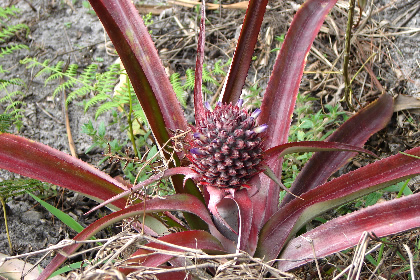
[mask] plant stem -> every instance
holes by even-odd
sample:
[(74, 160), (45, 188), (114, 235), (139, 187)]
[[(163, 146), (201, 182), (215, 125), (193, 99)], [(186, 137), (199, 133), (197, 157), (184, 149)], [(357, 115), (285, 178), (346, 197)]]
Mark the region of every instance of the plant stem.
[(13, 253), (13, 249), (12, 245), (9, 231), (8, 226), (7, 219), (6, 208), (6, 204), (3, 198), (4, 197), (0, 197), (0, 201), (2, 205), (4, 217), (5, 225), (6, 234), (8, 239), (9, 247), (11, 256)]
[(139, 158), (138, 157), (138, 151), (136, 146), (134, 134), (133, 130), (132, 111), (133, 113), (132, 106), (132, 99), (131, 92), (130, 83), (128, 75), (126, 77), (126, 83), (128, 91), (129, 97), (129, 105), (128, 120), (130, 137), (132, 144), (134, 152), (135, 157)]
[(411, 179), (407, 179), (404, 184), (401, 188), (396, 197), (396, 198), (400, 198), (401, 197), (403, 193), (405, 188), (406, 188), (408, 184)]
[(344, 80), (345, 84), (345, 100), (349, 108), (349, 109), (354, 111), (354, 108), (352, 104), (352, 93), (351, 84), (348, 72), (349, 59), (351, 42), (351, 33), (353, 22), (354, 10), (355, 4), (355, 0), (350, 0), (349, 12), (348, 17), (346, 32), (345, 48), (344, 52), (343, 73)]

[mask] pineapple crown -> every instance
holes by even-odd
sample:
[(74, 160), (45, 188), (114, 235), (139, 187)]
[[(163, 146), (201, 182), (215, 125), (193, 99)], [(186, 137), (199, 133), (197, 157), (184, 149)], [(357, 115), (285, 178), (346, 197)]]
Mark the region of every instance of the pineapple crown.
[(199, 181), (200, 185), (207, 185), (217, 187), (222, 189), (231, 188), (238, 189), (242, 187), (248, 187), (247, 183), (251, 177), (262, 171), (261, 165), (262, 159), (262, 150), (263, 140), (260, 134), (266, 130), (267, 125), (256, 126), (256, 119), (262, 110), (257, 109), (250, 115), (247, 110), (241, 108), (243, 101), (239, 100), (236, 105), (218, 103), (213, 111), (208, 103), (205, 104), (206, 109), (202, 117), (197, 120), (196, 126), (193, 130), (193, 139), (190, 143), (191, 147), (188, 157), (192, 164), (192, 169), (200, 174)]

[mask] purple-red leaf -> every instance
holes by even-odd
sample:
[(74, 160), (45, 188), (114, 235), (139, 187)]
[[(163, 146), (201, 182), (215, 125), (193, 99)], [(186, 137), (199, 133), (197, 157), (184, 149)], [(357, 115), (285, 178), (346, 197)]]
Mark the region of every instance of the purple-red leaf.
[[(299, 199), (295, 199), (284, 206), (276, 213), (269, 220), (264, 226), (260, 233), (259, 244), (257, 250), (257, 256), (269, 259), (273, 259), (277, 257), (283, 248), (285, 244), (298, 229), (313, 218), (328, 210), (385, 187), (405, 179), (420, 174), (420, 160), (413, 157), (401, 154), (397, 154), (388, 158), (381, 160), (341, 176), (305, 193), (299, 196), (304, 200)], [(420, 147), (408, 151), (407, 153), (416, 156), (420, 156)]]
[[(91, 197), (97, 200), (104, 201), (126, 190), (125, 186), (105, 173), (100, 171), (92, 166), (63, 152), (59, 151), (40, 143), (18, 136), (6, 133), (0, 133), (0, 168), (29, 177), (76, 191)], [(126, 203), (124, 199), (120, 199), (111, 203), (119, 208), (124, 208)]]
[(174, 130), (179, 129), (186, 131), (188, 127), (183, 111), (177, 99), (157, 52), (150, 35), (132, 1), (128, 0), (90, 0), (90, 3), (101, 21), (113, 43), (129, 76), (131, 82), (140, 102), (153, 132), (154, 136), (160, 145), (164, 144), (169, 138), (166, 128), (170, 128)]
[[(169, 139), (169, 135), (167, 129), (187, 131), (189, 128), (180, 104), (176, 97), (171, 84), (163, 67), (150, 35), (132, 1), (128, 0), (89, 0), (92, 6), (101, 21), (112, 41), (123, 63), (135, 91), (146, 116), (150, 127), (157, 142), (161, 145), (165, 144)], [(194, 184), (188, 183), (184, 190), (181, 176), (174, 176), (173, 181), (175, 189), (179, 193), (189, 193), (199, 197), (202, 195)], [(176, 155), (174, 155), (175, 160), (179, 161)]]
[(197, 50), (196, 67), (195, 71), (194, 94), (194, 102), (195, 118), (196, 122), (205, 116), (205, 110), (203, 102), (202, 85), (202, 78), (204, 58), (205, 38), (205, 19), (206, 15), (205, 10), (205, 1), (203, 0), (201, 7), (200, 33), (199, 34)]
[(405, 197), (381, 203), (332, 220), (306, 233), (291, 240), (287, 245), (280, 258), (292, 261), (280, 261), (278, 268), (286, 271), (297, 267), (314, 259), (314, 254), (318, 259), (356, 245), (364, 231), (374, 233), (377, 237), (381, 237), (420, 227), (420, 193)]
[(280, 145), (269, 149), (264, 152), (264, 155), (267, 160), (270, 160), (277, 157), (282, 157), (287, 154), (294, 153), (306, 152), (327, 151), (336, 151), (338, 150), (343, 151), (360, 152), (369, 154), (375, 157), (375, 154), (365, 149), (356, 146), (340, 143), (335, 142), (317, 141), (304, 141), (300, 142), (293, 142)]
[(226, 84), (222, 94), (222, 103), (230, 103), (235, 104), (238, 100), (242, 92), (248, 72), (254, 51), (254, 48), (257, 41), (263, 18), (268, 0), (250, 0), (248, 6), (238, 42), (229, 72)]
[[(348, 120), (333, 133), (326, 141), (340, 142), (361, 147), (371, 135), (384, 128), (391, 118), (393, 111), (393, 98), (389, 95), (383, 94), (380, 98), (370, 104)], [(355, 155), (354, 153), (338, 152), (320, 152), (313, 155), (299, 174), (290, 190), (294, 194), (299, 195), (322, 184), (337, 170), (341, 167), (351, 158)], [(281, 204), (284, 205), (294, 198), (287, 194)]]
[[(126, 265), (131, 266), (157, 267), (165, 263), (174, 257), (174, 255), (156, 254), (149, 254), (155, 252), (153, 249), (165, 250), (175, 252), (183, 252), (183, 248), (178, 248), (169, 245), (176, 245), (188, 248), (206, 251), (208, 253), (223, 253), (225, 251), (220, 242), (213, 236), (209, 233), (205, 231), (193, 230), (194, 231), (189, 231), (173, 233), (159, 238), (157, 240), (168, 243), (168, 245), (154, 242), (149, 243), (145, 246), (152, 248), (150, 250), (143, 248), (137, 251), (126, 261)], [(136, 270), (129, 268), (124, 270), (124, 273), (130, 272), (127, 270)]]
[(237, 244), (239, 250), (248, 252), (248, 253), (252, 254), (254, 253), (247, 250), (251, 249), (255, 247), (251, 244), (249, 244), (250, 240), (256, 240), (256, 237), (250, 237), (252, 226), (253, 206), (251, 201), (248, 195), (248, 190), (242, 189), (237, 191), (233, 192), (232, 197), (236, 204), (238, 208), (239, 212), (239, 227), (238, 246)]
[[(145, 201), (144, 203), (137, 204), (113, 213), (96, 221), (87, 227), (74, 238), (74, 240), (86, 240), (104, 228), (117, 222), (129, 217), (145, 215), (149, 213), (168, 211), (185, 211), (196, 215), (209, 225), (211, 234), (215, 236), (222, 243), (225, 250), (229, 252), (234, 252), (235, 249), (231, 241), (227, 240), (222, 236), (220, 234), (214, 225), (207, 209), (199, 199), (191, 195), (185, 194), (179, 194), (166, 197), (163, 200), (158, 198)], [(65, 256), (58, 254), (51, 262), (42, 273), (39, 279), (45, 279), (54, 271), (66, 260)], [(72, 244), (62, 250), (66, 253), (64, 254), (70, 255), (82, 245), (80, 244)]]
[[(283, 43), (275, 64), (262, 102), (261, 113), (258, 119), (258, 124), (268, 124), (265, 140), (266, 148), (271, 148), (283, 144), (287, 142), (292, 115), (307, 55), (314, 40), (323, 22), (325, 17), (338, 0), (308, 0), (300, 7), (293, 20)], [(268, 178), (264, 176), (260, 176), (261, 184), (261, 195), (252, 199), (254, 204), (256, 203), (260, 204), (262, 199), (266, 200), (262, 208), (255, 208), (254, 211), (262, 214), (256, 219), (264, 223), (278, 208), (279, 188)], [(277, 177), (281, 177), (282, 167), (282, 160), (277, 160), (266, 163), (273, 170)]]
[(131, 194), (133, 192), (143, 188), (164, 178), (172, 176), (181, 174), (186, 176), (186, 179), (190, 178), (194, 178), (197, 173), (186, 167), (175, 167), (177, 168), (172, 168), (159, 173), (152, 176), (129, 189), (114, 196), (105, 201), (91, 209), (85, 214), (88, 214), (106, 205)]
[(287, 142), (292, 115), (307, 55), (316, 36), (326, 16), (335, 4), (337, 0), (308, 0), (300, 7), (295, 16), (288, 31), (278, 56), (264, 96), (261, 108), (261, 114), (258, 120), (260, 124), (268, 124), (266, 144), (267, 142), (267, 149)]

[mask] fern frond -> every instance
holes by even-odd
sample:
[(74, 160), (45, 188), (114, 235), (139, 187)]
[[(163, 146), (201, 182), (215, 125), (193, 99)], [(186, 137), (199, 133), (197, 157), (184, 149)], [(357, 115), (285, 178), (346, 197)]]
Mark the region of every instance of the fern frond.
[(58, 61), (56, 65), (52, 67), (43, 64), (41, 65), (45, 68), (38, 72), (36, 76), (40, 76), (40, 75), (45, 73), (46, 74), (55, 73), (51, 75), (51, 76), (46, 79), (44, 84), (46, 85), (53, 80), (55, 80), (63, 77), (64, 75), (64, 73), (62, 72), (64, 65), (65, 67), (65, 62), (63, 61)]
[(136, 103), (138, 104), (133, 105), (133, 114), (134, 118), (138, 119), (141, 123), (146, 123), (147, 121), (146, 117), (142, 108), (140, 104), (141, 103)]
[(101, 93), (93, 97), (87, 102), (86, 101), (84, 109), (85, 113), (91, 107), (102, 101), (104, 101), (110, 99), (111, 99), (109, 95), (105, 93)]
[[(64, 73), (62, 72), (57, 72), (49, 77), (45, 80), (45, 85), (46, 85), (50, 82), (57, 79), (61, 79), (65, 77), (69, 78), (70, 79), (65, 82), (61, 83), (58, 87), (56, 87), (53, 93), (53, 97), (54, 97), (61, 91), (66, 89), (70, 89), (77, 83), (77, 79), (73, 78), (77, 75), (78, 64), (71, 64)], [(62, 67), (59, 62), (53, 69), (52, 71), (60, 71), (58, 70)]]
[[(7, 105), (5, 110), (6, 112), (12, 109), (16, 110), (16, 108), (18, 105), (22, 105), (23, 106), (27, 104), (22, 101), (16, 100), (17, 101), (12, 101), (8, 106)], [(17, 111), (11, 111), (10, 113), (13, 115), (17, 114)]]
[(195, 75), (194, 70), (190, 69), (187, 69), (186, 72), (186, 80), (184, 86), (183, 85), (184, 89), (194, 90), (195, 79)]
[(45, 63), (47, 66), (49, 62), (49, 59), (47, 59), (41, 64), (42, 63), (38, 62), (36, 58), (27, 57), (21, 60), (20, 61), (21, 64), (26, 65), (27, 70), (28, 69), (33, 68), (39, 65), (43, 65)]
[(1, 48), (0, 51), (0, 58), (1, 58), (14, 52), (18, 50), (27, 49), (29, 49), (29, 47), (23, 44), (18, 44), (14, 45), (6, 46), (5, 48)]
[(175, 72), (171, 75), (170, 76), (170, 81), (175, 92), (175, 93), (182, 92), (183, 92), (180, 76), (180, 74)]
[(77, 71), (79, 66), (76, 64), (70, 64), (67, 69), (65, 73), (67, 76), (71, 77), (75, 77), (77, 75)]
[(0, 31), (0, 42), (2, 43), (11, 38), (17, 33), (23, 30), (26, 30), (28, 34), (29, 30), (30, 31), (29, 27), (25, 24), (15, 24), (17, 25), (13, 25), (7, 26), (1, 30)]
[(12, 102), (13, 98), (14, 98), (19, 95), (23, 95), (25, 94), (21, 91), (14, 91), (7, 94), (7, 95), (0, 99), (0, 103)]
[(116, 84), (119, 78), (120, 74), (120, 65), (118, 64), (113, 64), (108, 68), (109, 70), (102, 74), (97, 75), (97, 81), (94, 86), (95, 90), (99, 92), (100, 93), (109, 93), (113, 92), (115, 84)]
[(1, 74), (8, 73), (11, 71), (8, 71), (2, 68), (4, 67), (1, 65), (0, 66), (0, 72)]
[(5, 89), (9, 86), (11, 85), (22, 86), (26, 86), (24, 81), (22, 79), (18, 78), (13, 78), (9, 80), (4, 80), (0, 79), (0, 90), (4, 90)]
[(183, 88), (181, 83), (180, 74), (178, 73), (173, 73), (170, 77), (170, 81), (174, 90), (175, 93), (179, 101), (184, 108), (186, 107), (186, 102), (185, 97), (186, 99), (186, 93)]
[[(60, 79), (64, 77), (64, 73), (60, 72), (57, 72), (51, 75), (45, 80), (44, 85), (45, 86), (49, 83), (55, 80), (56, 80)], [(43, 73), (45, 73), (51, 70), (48, 70)], [(46, 69), (45, 67), (44, 69)]]
[(86, 95), (91, 92), (91, 88), (88, 86), (84, 86), (80, 88), (76, 90), (75, 90), (70, 93), (69, 94), (66, 100), (66, 103), (67, 105), (72, 101), (80, 97), (82, 97)]
[(202, 79), (204, 83), (210, 83), (214, 85), (218, 86), (219, 84), (212, 75), (212, 73), (207, 69), (207, 65), (205, 63), (203, 66)]
[[(117, 92), (112, 98), (113, 101), (112, 102), (116, 104), (117, 107), (122, 107), (126, 104), (129, 104), (130, 100), (130, 98), (128, 94), (128, 91), (126, 87), (122, 87)], [(136, 97), (134, 93), (132, 97), (132, 102), (136, 100), (133, 99)]]
[(65, 82), (56, 87), (53, 93), (53, 98), (60, 92), (66, 89), (71, 89), (75, 84), (76, 83), (75, 80), (69, 80)]
[(23, 118), (23, 113), (26, 111), (22, 107), (26, 105), (25, 101), (20, 104), (21, 106), (21, 108), (19, 108), (15, 107), (8, 111), (9, 114), (13, 116), (14, 121), (16, 124), (16, 121)]
[[(50, 67), (49, 64), (50, 62), (47, 58), (44, 62), (40, 63), (35, 58), (32, 62), (34, 63), (34, 65), (30, 65), (31, 68), (37, 66), (41, 67), (42, 69), (34, 76), (37, 77), (43, 75), (48, 75), (52, 73), (55, 67)], [(63, 61), (56, 63), (59, 65), (64, 65), (64, 63)], [(61, 70), (58, 71), (61, 72)]]
[(0, 193), (0, 197), (1, 197), (5, 200), (10, 199), (8, 198), (13, 197), (26, 193), (27, 190), (28, 191), (32, 192), (37, 190), (38, 191), (42, 191), (46, 189), (48, 185), (48, 184), (35, 179), (21, 178), (15, 178), (11, 180), (3, 180), (1, 183)]
[(11, 114), (0, 114), (0, 132), (7, 132), (10, 128), (13, 122), (13, 118)]
[(106, 103), (105, 103), (100, 106), (99, 107), (95, 114), (95, 120), (101, 115), (106, 112), (112, 109), (114, 109), (116, 108), (116, 104), (113, 102), (108, 102)]
[(0, 7), (0, 18), (1, 16), (4, 20), (8, 20), (10, 16), (16, 16), (20, 11), (21, 10), (17, 8), (13, 5), (10, 7), (6, 7), (4, 8)]
[(98, 67), (98, 65), (96, 64), (91, 64), (85, 68), (81, 74), (79, 78), (82, 82), (87, 84), (90, 83), (91, 83), (91, 81), (95, 79), (96, 74)]
[(226, 72), (222, 69), (226, 66), (225, 65), (221, 65), (222, 61), (220, 60), (219, 60), (215, 63), (214, 68), (212, 72), (213, 74), (218, 75), (226, 76)]

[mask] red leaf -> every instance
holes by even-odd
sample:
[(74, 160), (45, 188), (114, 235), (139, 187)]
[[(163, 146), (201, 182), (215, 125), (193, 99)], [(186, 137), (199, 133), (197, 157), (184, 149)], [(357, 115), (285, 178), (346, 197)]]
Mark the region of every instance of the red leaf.
[[(326, 141), (340, 142), (362, 147), (371, 135), (384, 128), (391, 118), (393, 111), (393, 98), (389, 95), (383, 94), (380, 98), (361, 110), (336, 130)], [(355, 153), (334, 152), (330, 153), (320, 152), (313, 155), (299, 174), (290, 190), (294, 194), (299, 195), (324, 183), (332, 174), (346, 163), (350, 158), (354, 157)], [(287, 194), (281, 204), (284, 205), (294, 198)]]
[[(111, 214), (96, 221), (87, 227), (74, 238), (74, 240), (86, 240), (101, 230), (110, 225), (121, 220), (138, 215), (144, 215), (149, 213), (167, 211), (183, 211), (195, 214), (208, 224), (212, 235), (213, 235), (223, 244), (223, 248), (229, 252), (235, 251), (231, 241), (227, 240), (218, 232), (214, 225), (207, 209), (199, 199), (191, 195), (185, 194), (179, 194), (166, 197), (163, 199), (154, 199), (148, 200), (143, 203), (134, 205)], [(40, 276), (39, 280), (45, 279), (54, 271), (66, 260), (65, 256), (58, 254), (45, 269)], [(81, 244), (72, 244), (62, 250), (68, 255), (71, 254), (80, 247)]]
[[(317, 258), (321, 258), (356, 245), (364, 231), (374, 233), (377, 237), (381, 237), (420, 227), (420, 193), (381, 203), (332, 220), (290, 241), (280, 256), (281, 259), (297, 260), (295, 261), (280, 261), (278, 268), (282, 270), (289, 270), (308, 262), (312, 261), (314, 257), (314, 251)], [(311, 243), (307, 242), (311, 239)]]
[(201, 7), (200, 33), (199, 34), (197, 51), (196, 66), (195, 72), (194, 93), (194, 100), (195, 120), (196, 122), (205, 116), (205, 109), (203, 104), (202, 83), (202, 78), (204, 58), (205, 38), (205, 16), (206, 18), (205, 9), (205, 1), (203, 0)]
[[(328, 210), (385, 187), (405, 179), (420, 174), (420, 160), (406, 155), (398, 154), (382, 160), (381, 160), (341, 176), (305, 193), (299, 196), (304, 200), (298, 199), (294, 199), (276, 212), (264, 226), (260, 233), (260, 238), (256, 255), (260, 257), (264, 257), (268, 259), (273, 259), (277, 257), (283, 248), (285, 244), (298, 229), (313, 218)], [(416, 156), (420, 156), (420, 146), (407, 152), (408, 153)]]
[[(124, 185), (90, 165), (63, 152), (59, 151), (40, 143), (18, 136), (6, 133), (0, 133), (0, 168), (29, 177), (54, 184), (89, 196), (97, 200), (106, 200), (127, 189)], [(120, 199), (111, 203), (119, 208), (125, 208), (125, 199)]]
[[(325, 17), (338, 0), (308, 0), (300, 7), (293, 20), (283, 43), (272, 72), (263, 100), (261, 108), (261, 113), (258, 119), (258, 124), (267, 124), (268, 128), (266, 132), (266, 148), (271, 148), (287, 142), (292, 115), (307, 55), (314, 40), (323, 22)], [(264, 223), (278, 208), (279, 189), (274, 182), (264, 176), (261, 176), (261, 190), (264, 194), (265, 198), (256, 197), (252, 199), (254, 204), (263, 199), (267, 200), (263, 207), (253, 209), (258, 213), (264, 213), (256, 219)], [(266, 163), (279, 178), (282, 171), (282, 161), (277, 160)]]
[(188, 130), (187, 122), (184, 116), (183, 111), (177, 99), (157, 52), (150, 35), (132, 1), (128, 0), (90, 0), (90, 3), (101, 21), (112, 41), (122, 61), (148, 120), (150, 126), (156, 139), (160, 145), (166, 142), (169, 138), (166, 128)]
[(264, 152), (264, 157), (268, 160), (275, 158), (282, 157), (287, 154), (294, 153), (306, 152), (323, 151), (335, 151), (339, 150), (344, 151), (360, 152), (369, 154), (375, 157), (375, 154), (365, 149), (356, 146), (340, 143), (335, 142), (317, 141), (303, 141), (301, 142), (293, 142), (280, 145), (269, 149)]
[(239, 210), (239, 225), (238, 248), (239, 250), (248, 252), (252, 255), (254, 252), (248, 250), (254, 250), (257, 240), (257, 236), (251, 236), (251, 233), (255, 233), (252, 230), (253, 222), (252, 224), (253, 212), (253, 206), (251, 201), (248, 195), (248, 190), (244, 189), (236, 191), (232, 194), (232, 198), (236, 203)]
[(254, 48), (257, 41), (262, 22), (268, 0), (250, 0), (248, 6), (241, 31), (241, 32), (227, 79), (225, 87), (223, 91), (223, 96), (222, 103), (230, 103), (235, 104), (238, 100), (242, 92), (248, 72), (254, 51)]
[[(189, 248), (202, 250), (208, 253), (223, 253), (224, 249), (218, 240), (208, 232), (194, 230), (196, 231), (189, 231), (173, 233), (162, 237), (158, 238), (159, 241), (165, 242), (170, 244)], [(144, 249), (137, 250), (124, 265), (131, 266), (157, 267), (165, 263), (174, 257), (174, 255), (156, 254), (149, 254), (155, 252), (153, 249), (165, 250), (173, 252), (184, 252), (184, 250), (180, 248), (176, 248), (173, 246), (166, 245), (161, 243), (152, 242), (145, 245), (151, 248), (150, 250)], [(137, 269), (126, 268), (122, 271), (126, 274)]]
[(283, 43), (272, 73), (262, 102), (261, 113), (258, 120), (259, 124), (268, 124), (267, 136), (266, 142), (270, 148), (287, 142), (292, 115), (307, 55), (316, 36), (326, 16), (335, 4), (337, 0), (308, 0), (300, 7), (293, 20)]
[(167, 178), (172, 176), (181, 174), (186, 176), (186, 179), (190, 178), (194, 178), (197, 173), (186, 167), (175, 167), (177, 168), (172, 168), (159, 173), (152, 176), (129, 189), (114, 196), (94, 207), (85, 214), (88, 214), (106, 205), (124, 197), (125, 196), (129, 196), (133, 192), (143, 188), (164, 178)]
[[(189, 128), (182, 109), (176, 97), (171, 84), (163, 67), (150, 35), (132, 1), (128, 0), (89, 0), (92, 6), (101, 21), (112, 41), (123, 63), (135, 91), (146, 116), (150, 127), (156, 140), (161, 146), (166, 143), (169, 139), (167, 128), (187, 131)], [(176, 176), (173, 179), (175, 189), (179, 193), (189, 193), (198, 197), (202, 196), (200, 192), (194, 184), (189, 183), (183, 189), (182, 178)], [(179, 162), (178, 158), (174, 155), (175, 160)]]

